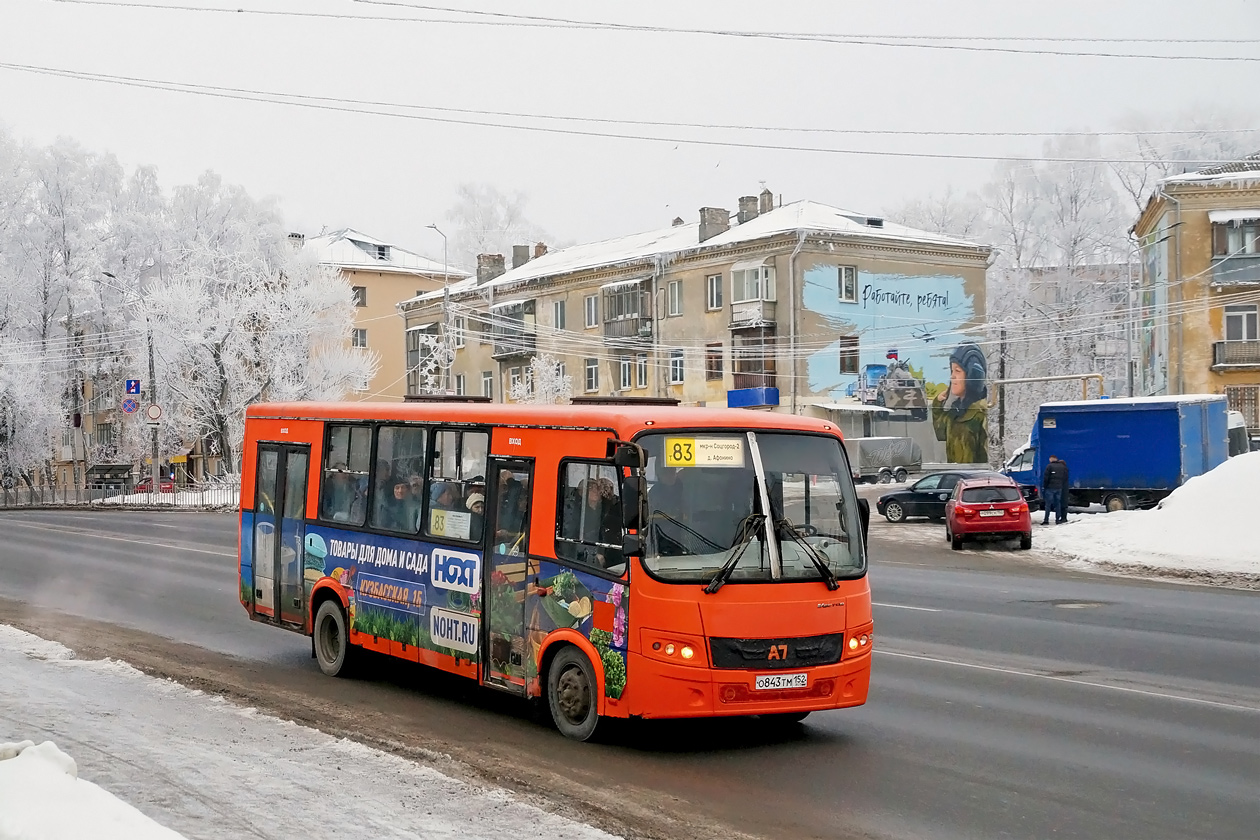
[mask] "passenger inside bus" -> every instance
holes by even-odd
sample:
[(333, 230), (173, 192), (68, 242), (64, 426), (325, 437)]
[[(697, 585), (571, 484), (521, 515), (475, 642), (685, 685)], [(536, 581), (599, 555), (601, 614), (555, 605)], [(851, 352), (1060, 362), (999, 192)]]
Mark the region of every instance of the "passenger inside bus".
[(602, 476), (582, 479), (577, 488), (566, 496), (561, 525), (561, 537), (569, 542), (561, 542), (558, 549), (563, 558), (602, 568), (619, 565), (624, 562), (620, 552), (621, 526), (620, 501), (610, 480)]

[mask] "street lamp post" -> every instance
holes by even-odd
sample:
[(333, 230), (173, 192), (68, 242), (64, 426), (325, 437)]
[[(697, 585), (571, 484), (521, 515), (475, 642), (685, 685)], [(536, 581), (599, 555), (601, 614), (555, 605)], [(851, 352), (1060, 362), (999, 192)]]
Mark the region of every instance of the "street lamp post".
[[(445, 323), (448, 316), (449, 304), (449, 272), (447, 255), (448, 251), (448, 240), (446, 234), (433, 223), (426, 227), (432, 229), (443, 237), (443, 270), (444, 286), (443, 309), (443, 330), (445, 334)], [(448, 366), (443, 377), (445, 390), (449, 393), (451, 389), (451, 382), (452, 370)]]
[[(150, 404), (157, 405), (157, 398), (154, 349), (151, 323), (148, 312), (143, 310), (146, 326), (146, 338), (148, 361), (148, 374), (151, 390), (150, 397)], [(159, 427), (157, 421), (151, 421), (151, 492), (155, 494), (160, 493), (159, 439)], [(106, 276), (116, 280), (116, 276), (109, 272), (101, 272)], [(128, 291), (118, 286), (113, 287), (127, 295)], [(137, 299), (140, 299), (137, 292)]]

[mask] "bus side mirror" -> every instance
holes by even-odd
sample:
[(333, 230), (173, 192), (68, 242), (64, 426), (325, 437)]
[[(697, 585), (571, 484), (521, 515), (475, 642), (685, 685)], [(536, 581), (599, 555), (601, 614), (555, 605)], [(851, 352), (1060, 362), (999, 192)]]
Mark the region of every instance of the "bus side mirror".
[(858, 502), (861, 530), (864, 544), (868, 543), (868, 536), (870, 516), (870, 508), (869, 501), (865, 498), (860, 498)]
[(630, 468), (634, 470), (640, 470), (646, 468), (646, 457), (643, 448), (633, 442), (617, 441), (610, 441), (609, 445), (612, 450), (611, 457), (615, 466), (620, 470), (624, 468)]
[(639, 475), (623, 476), (621, 489), (622, 505), (622, 527), (626, 530), (640, 530), (644, 519), (643, 510), (646, 504), (647, 494), (646, 479)]

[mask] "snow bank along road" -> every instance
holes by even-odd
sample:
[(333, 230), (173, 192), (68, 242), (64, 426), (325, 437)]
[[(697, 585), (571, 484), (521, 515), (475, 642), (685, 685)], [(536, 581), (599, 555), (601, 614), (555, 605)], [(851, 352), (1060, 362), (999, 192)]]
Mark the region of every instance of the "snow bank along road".
[(229, 514), (31, 512), (0, 514), (0, 620), (67, 644), (82, 658), (114, 656), (144, 669), (319, 728), (426, 761), (441, 752), (443, 770), (551, 797), (598, 826), (628, 836), (727, 837), (727, 827), (767, 837), (1029, 837), (1254, 838), (1260, 815), (1256, 784), (1260, 762), (1260, 593), (1115, 579), (1033, 565), (1008, 548), (953, 553), (933, 525), (872, 526), (878, 646), (870, 704), (862, 709), (816, 714), (786, 736), (750, 721), (669, 722), (625, 727), (608, 744), (574, 745), (534, 721), (513, 701), (419, 669), (386, 663), (354, 682), (320, 676), (301, 637), (250, 624), (236, 602), (235, 521)]

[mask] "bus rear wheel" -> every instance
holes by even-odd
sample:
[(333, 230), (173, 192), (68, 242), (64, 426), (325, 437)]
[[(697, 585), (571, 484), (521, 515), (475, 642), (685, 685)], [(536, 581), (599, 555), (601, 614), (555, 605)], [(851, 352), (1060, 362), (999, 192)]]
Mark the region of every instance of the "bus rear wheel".
[(593, 668), (587, 657), (575, 647), (568, 646), (559, 651), (551, 663), (547, 674), (548, 702), (552, 719), (557, 728), (565, 737), (579, 741), (587, 741), (593, 736), (599, 720), (596, 692), (597, 682)]
[(349, 675), (352, 669), (355, 651), (349, 640), (345, 615), (339, 603), (332, 598), (321, 603), (313, 623), (313, 637), (316, 659), (321, 671), (326, 675), (336, 677), (344, 677)]

